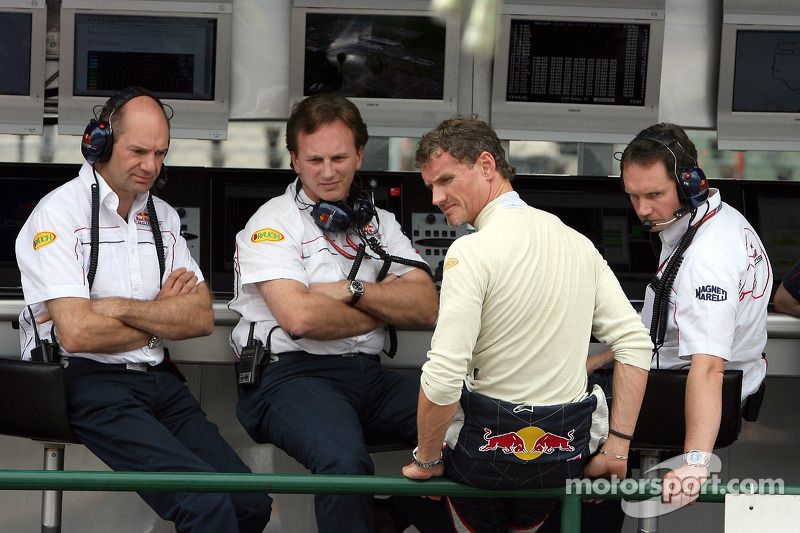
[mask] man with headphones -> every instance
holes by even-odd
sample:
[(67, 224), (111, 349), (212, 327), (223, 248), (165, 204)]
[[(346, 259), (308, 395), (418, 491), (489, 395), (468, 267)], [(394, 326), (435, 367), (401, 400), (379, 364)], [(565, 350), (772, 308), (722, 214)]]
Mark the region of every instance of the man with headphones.
[[(166, 355), (161, 339), (175, 340), (211, 334), (214, 326), (210, 292), (180, 233), (180, 218), (173, 208), (149, 192), (161, 173), (170, 142), (169, 125), (172, 110), (144, 88), (130, 87), (112, 96), (88, 125), (82, 139), (83, 164), (76, 178), (48, 194), (38, 203), (17, 237), (16, 251), (27, 309), (20, 315), (20, 337), (25, 360), (41, 351), (40, 337), (54, 344), (66, 370), (69, 420), (76, 437), (113, 470), (136, 471), (250, 472), (206, 416), (184, 383), (185, 379)], [(269, 520), (272, 500), (266, 494), (141, 492), (142, 498), (163, 518), (174, 522), (178, 531), (261, 533)]]
[[(296, 104), (287, 123), (286, 142), (297, 178), (283, 193), (262, 205), (235, 238), (235, 296), (228, 306), (242, 316), (232, 333), (231, 344), (239, 359), (239, 421), (255, 441), (275, 444), (316, 474), (373, 474), (374, 468), (364, 439), (373, 435), (393, 437), (413, 445), (416, 439), (416, 407), (419, 385), (416, 379), (383, 369), (379, 357), (387, 336), (383, 326), (429, 327), (437, 317), (437, 294), (429, 274), (417, 266), (424, 265), (392, 214), (373, 205), (354, 183), (355, 173), (362, 165), (368, 133), (357, 107), (344, 97), (320, 93)], [(315, 499), (317, 524), (320, 532), (373, 532), (373, 501), (365, 496), (319, 495)]]
[(646, 290), (642, 321), (650, 330), (654, 346), (653, 368), (689, 368), (686, 390), (686, 433), (682, 466), (668, 473), (664, 478), (663, 497), (680, 505), (693, 501), (699, 496), (699, 483), (707, 479), (709, 462), (720, 424), (722, 397), (722, 373), (726, 368), (743, 370), (742, 401), (759, 390), (765, 377), (767, 364), (762, 354), (767, 341), (767, 306), (772, 285), (772, 269), (762, 242), (748, 221), (734, 208), (722, 201), (719, 191), (710, 187), (702, 170), (698, 167), (696, 148), (683, 129), (675, 125), (663, 123), (651, 126), (638, 134), (623, 152), (620, 163), (623, 185), (645, 230), (657, 234), (661, 242), (658, 273)]

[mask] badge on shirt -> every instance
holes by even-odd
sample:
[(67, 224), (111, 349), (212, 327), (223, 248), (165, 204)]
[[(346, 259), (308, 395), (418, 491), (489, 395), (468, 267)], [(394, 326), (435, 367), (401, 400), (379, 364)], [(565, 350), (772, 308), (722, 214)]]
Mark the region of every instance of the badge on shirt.
[(57, 238), (56, 234), (52, 232), (48, 231), (44, 231), (36, 234), (33, 239), (33, 249), (38, 250), (54, 242)]
[(149, 227), (150, 223), (149, 215), (146, 211), (142, 211), (135, 214), (135, 224), (137, 225)]
[(452, 257), (448, 259), (447, 260), (444, 265), (444, 270), (447, 270), (451, 268), (456, 266), (459, 262), (457, 258)]
[(265, 229), (260, 229), (254, 232), (251, 237), (251, 242), (255, 243), (266, 242), (276, 242), (280, 241), (284, 239), (284, 235), (279, 231), (275, 229), (271, 228), (263, 228)]
[(697, 299), (705, 301), (727, 301), (727, 291), (715, 285), (703, 285), (695, 289)]

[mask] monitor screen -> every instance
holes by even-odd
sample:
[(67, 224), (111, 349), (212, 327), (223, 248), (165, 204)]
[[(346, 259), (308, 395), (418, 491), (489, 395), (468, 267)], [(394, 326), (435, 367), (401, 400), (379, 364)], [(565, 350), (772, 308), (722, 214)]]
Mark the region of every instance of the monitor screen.
[(101, 105), (116, 91), (132, 85), (142, 86), (150, 90), (175, 110), (171, 125), (171, 135), (176, 138), (227, 139), (230, 83), (232, 4), (228, 2), (202, 2), (188, 3), (160, 1), (149, 2), (146, 11), (137, 4), (117, 1), (103, 2), (92, 0), (65, 0), (62, 5), (61, 26), (60, 81), (58, 111), (59, 134), (82, 134), (95, 106)]
[(434, 19), (426, 8), (415, 8), (420, 2), (396, 2), (393, 9), (314, 7), (315, 1), (295, 1), (292, 11), (289, 94), (290, 106), (311, 94), (332, 93), (348, 97), (357, 105), (372, 134), (383, 129), (382, 135), (417, 136), (458, 113), (460, 19), (454, 17), (445, 23)]
[(720, 63), (717, 120), (718, 141), (720, 149), (746, 150), (800, 150), (800, 17), (794, 17), (795, 25), (771, 26), (749, 23), (723, 23)]
[(491, 121), (501, 137), (513, 139), (534, 139), (595, 142), (628, 142), (632, 134), (657, 121), (658, 114), (661, 56), (663, 41), (663, 14), (649, 12), (638, 18), (613, 17), (613, 8), (607, 18), (568, 16), (566, 11), (559, 15), (504, 14), (501, 18), (495, 55)]
[(32, 1), (16, 1), (0, 0), (0, 110), (0, 133), (23, 134), (42, 134), (44, 106), (44, 85), (46, 22), (46, 11), (44, 3)]
[(216, 44), (216, 20), (212, 18), (195, 18), (77, 14), (75, 20), (74, 94), (78, 96), (99, 96), (107, 98), (120, 89), (133, 85), (143, 85), (163, 98), (198, 100), (214, 100), (214, 64)]

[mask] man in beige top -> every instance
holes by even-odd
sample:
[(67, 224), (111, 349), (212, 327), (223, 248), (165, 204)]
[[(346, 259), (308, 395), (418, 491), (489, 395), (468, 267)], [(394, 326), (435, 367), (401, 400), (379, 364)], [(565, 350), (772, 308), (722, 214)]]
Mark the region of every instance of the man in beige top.
[[(495, 134), (487, 124), (475, 119), (451, 119), (421, 138), (416, 161), (437, 205), (451, 225), (472, 224), (478, 231), (457, 240), (450, 248), (445, 261), (438, 321), (421, 379), (418, 414), (419, 445), (402, 473), (417, 480), (442, 475), (480, 488), (505, 489), (563, 486), (566, 479), (579, 477), (584, 466), (587, 475), (626, 474), (628, 449), (645, 387), (651, 349), (649, 337), (608, 266), (590, 241), (550, 214), (527, 206), (512, 188), (513, 171)], [(536, 531), (552, 509), (552, 503), (523, 499), (448, 499), (456, 529), (475, 531)], [(611, 434), (596, 456), (586, 462), (600, 440), (597, 422), (607, 413), (604, 395), (598, 389), (587, 395), (586, 357), (591, 334), (610, 346), (619, 362), (614, 379), (616, 398), (610, 420)]]

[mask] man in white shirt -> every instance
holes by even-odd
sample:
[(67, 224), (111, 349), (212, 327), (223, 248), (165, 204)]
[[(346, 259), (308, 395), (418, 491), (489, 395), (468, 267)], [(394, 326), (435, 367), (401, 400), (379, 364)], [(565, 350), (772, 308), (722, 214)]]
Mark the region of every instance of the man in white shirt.
[[(512, 187), (513, 170), (494, 131), (481, 120), (452, 118), (422, 137), (416, 159), (434, 201), (452, 225), (471, 224), (478, 230), (453, 242), (445, 258), (439, 318), (422, 376), (418, 412), (419, 439), (410, 464), (402, 469), (405, 476), (419, 480), (442, 475), (479, 488), (504, 489), (564, 486), (565, 479), (580, 477), (584, 466), (588, 475), (626, 474), (629, 442), (643, 396), (650, 356), (650, 342), (643, 327), (610, 269), (590, 241), (550, 214), (527, 206)], [(524, 499), (447, 498), (457, 530), (484, 531), (537, 531), (554, 504)], [(604, 394), (597, 389), (587, 393), (586, 356), (591, 335), (610, 345), (619, 364), (614, 379), (616, 397), (610, 419), (610, 435), (597, 456), (585, 463), (609, 428)]]
[[(16, 252), (27, 307), (20, 316), (20, 337), (24, 359), (30, 359), (39, 337), (59, 345), (67, 379), (68, 413), (73, 432), (90, 450), (114, 470), (133, 471), (250, 472), (208, 419), (167, 357), (160, 339), (182, 339), (210, 334), (214, 327), (210, 292), (180, 233), (180, 219), (174, 209), (149, 193), (160, 173), (169, 145), (169, 110), (149, 91), (134, 86), (113, 95), (87, 127), (81, 146), (86, 160), (76, 178), (48, 194), (39, 202), (17, 237)], [(271, 500), (266, 494), (246, 494), (149, 492), (139, 494), (161, 517), (174, 522), (178, 531), (261, 533), (270, 518)]]

